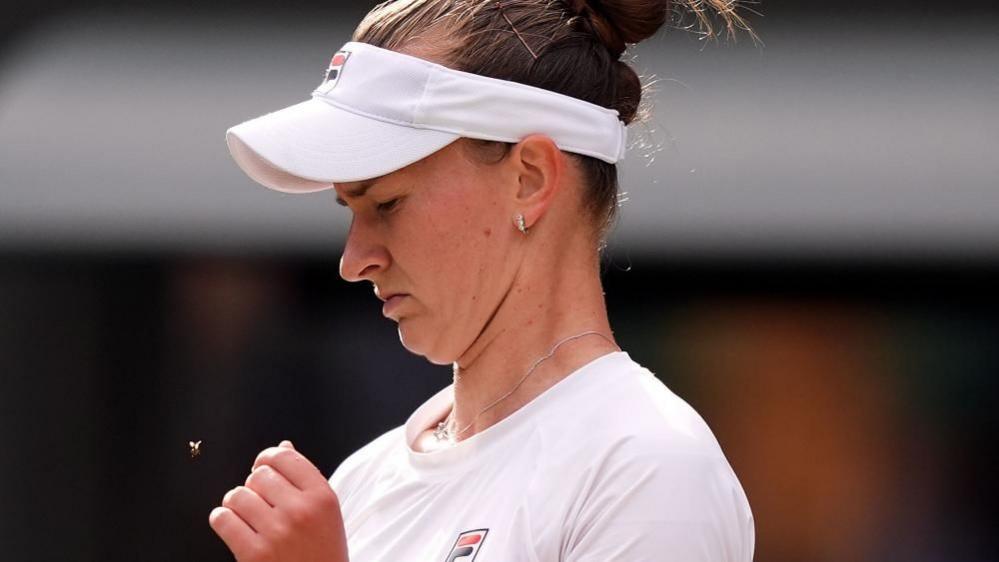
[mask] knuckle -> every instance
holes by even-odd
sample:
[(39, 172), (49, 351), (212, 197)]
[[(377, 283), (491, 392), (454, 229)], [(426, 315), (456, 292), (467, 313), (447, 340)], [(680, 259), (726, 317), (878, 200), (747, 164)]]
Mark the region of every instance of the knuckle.
[(339, 501), (334, 491), (330, 488), (324, 488), (317, 490), (315, 496), (315, 500), (320, 508), (326, 511), (334, 509), (339, 509)]
[(264, 541), (260, 541), (247, 548), (247, 554), (248, 562), (267, 561), (274, 559), (274, 547), (268, 542)]
[(223, 524), (228, 512), (227, 508), (221, 507), (215, 507), (209, 514), (209, 524), (212, 529), (218, 530), (222, 524)]
[(272, 447), (265, 449), (259, 453), (255, 461), (254, 465), (258, 467), (273, 462), (275, 462), (290, 455), (292, 451), (286, 448), (280, 447)]
[(289, 505), (286, 509), (286, 514), (289, 521), (295, 526), (303, 526), (308, 524), (312, 520), (313, 514), (308, 504), (302, 502)]
[(255, 459), (254, 465), (258, 465), (262, 462), (264, 462), (270, 458), (272, 448), (268, 448), (263, 450), (259, 453)]
[(259, 483), (265, 480), (266, 474), (270, 469), (270, 467), (266, 465), (261, 465), (252, 471), (248, 476), (245, 483), (247, 486), (251, 486), (252, 484)]
[(223, 498), (222, 503), (223, 507), (231, 507), (234, 503), (238, 501), (239, 497), (243, 492), (244, 488), (241, 486), (237, 486), (226, 493)]
[(278, 542), (284, 541), (290, 537), (292, 533), (292, 527), (286, 522), (280, 519), (275, 521), (271, 524), (270, 535)]

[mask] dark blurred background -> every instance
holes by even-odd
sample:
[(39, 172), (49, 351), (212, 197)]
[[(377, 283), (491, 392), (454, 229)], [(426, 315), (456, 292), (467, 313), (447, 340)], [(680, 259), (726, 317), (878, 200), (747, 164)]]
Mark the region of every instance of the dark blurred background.
[[(748, 18), (764, 41), (706, 42), (689, 32), (669, 30), (633, 49), (635, 64), (653, 86), (654, 119), (631, 128), (633, 146), (620, 170), (626, 199), (604, 263), (611, 322), (624, 349), (699, 410), (714, 430), (748, 493), (757, 524), (756, 560), (763, 562), (894, 560), (947, 562), (998, 560), (999, 545), (988, 517), (999, 499), (991, 456), (997, 422), (999, 233), (999, 9), (994, 2), (899, 1), (826, 3), (803, 1), (751, 5), (764, 14)], [(228, 158), (222, 134), (232, 124), (308, 98), (327, 62), (372, 4), (357, 2), (145, 2), (38, 1), (5, 8), (0, 31), (0, 561), (96, 560), (228, 560), (228, 552), (207, 526), (207, 515), (225, 491), (244, 480), (257, 451), (288, 437), (328, 474), (348, 453), (403, 421), (416, 406), (450, 381), (450, 370), (406, 353), (367, 285), (349, 285), (336, 272), (349, 216), (326, 194), (287, 197), (252, 184)], [(190, 459), (187, 441), (202, 440), (202, 456)]]

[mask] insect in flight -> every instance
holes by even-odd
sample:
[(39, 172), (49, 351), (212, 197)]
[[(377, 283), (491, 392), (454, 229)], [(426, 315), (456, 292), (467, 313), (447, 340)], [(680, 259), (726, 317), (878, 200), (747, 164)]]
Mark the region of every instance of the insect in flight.
[(196, 442), (192, 441), (189, 441), (190, 453), (192, 459), (198, 457), (201, 452), (200, 448), (202, 441), (200, 440)]

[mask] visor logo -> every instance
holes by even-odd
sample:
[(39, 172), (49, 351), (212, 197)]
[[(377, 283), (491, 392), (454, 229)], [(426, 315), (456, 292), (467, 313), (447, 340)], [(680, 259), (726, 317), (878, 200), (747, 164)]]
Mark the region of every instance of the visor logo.
[(343, 72), (343, 68), (351, 53), (348, 51), (338, 51), (332, 58), (327, 69), (324, 73), (323, 81), (318, 88), (319, 93), (327, 93), (337, 84), (339, 79)]
[(463, 532), (459, 536), (444, 562), (472, 562), (476, 557), (478, 552), (481, 547), (488, 532), (488, 528)]

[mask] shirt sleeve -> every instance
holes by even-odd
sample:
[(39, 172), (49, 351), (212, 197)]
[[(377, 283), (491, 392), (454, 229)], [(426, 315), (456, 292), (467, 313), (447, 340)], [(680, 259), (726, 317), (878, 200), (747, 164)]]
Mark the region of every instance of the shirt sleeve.
[(605, 562), (609, 560), (636, 562), (747, 562), (752, 560), (755, 540), (752, 515), (743, 491), (724, 456), (693, 453), (659, 453), (654, 446), (633, 453), (617, 455), (594, 469), (565, 545), (563, 562)]

